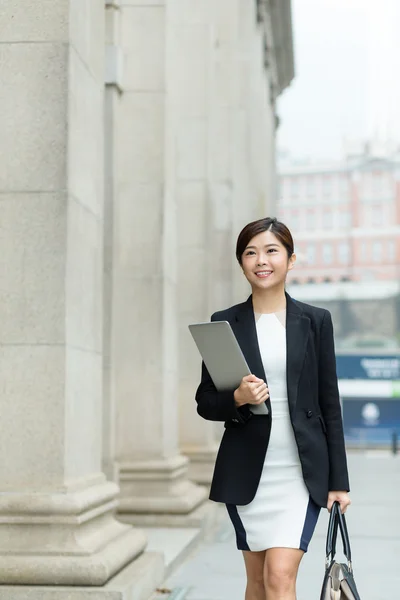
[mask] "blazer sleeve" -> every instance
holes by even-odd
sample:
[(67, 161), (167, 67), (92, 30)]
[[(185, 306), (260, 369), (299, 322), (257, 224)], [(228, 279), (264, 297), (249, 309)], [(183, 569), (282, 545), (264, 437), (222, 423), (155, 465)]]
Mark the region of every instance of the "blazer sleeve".
[(326, 310), (322, 320), (320, 334), (319, 367), (319, 401), (321, 412), (325, 422), (326, 428), (330, 468), (329, 487), (330, 491), (349, 491), (349, 482), (340, 401), (337, 378), (333, 326), (330, 312)]
[[(200, 416), (207, 420), (216, 421), (233, 421), (244, 425), (252, 416), (251, 412), (248, 405), (237, 407), (234, 398), (234, 389), (225, 391), (218, 391), (215, 386), (209, 373), (203, 361), (202, 363), (202, 370), (201, 381), (197, 389), (195, 397), (197, 404), (197, 411)], [(218, 320), (216, 312), (211, 316), (211, 321)]]

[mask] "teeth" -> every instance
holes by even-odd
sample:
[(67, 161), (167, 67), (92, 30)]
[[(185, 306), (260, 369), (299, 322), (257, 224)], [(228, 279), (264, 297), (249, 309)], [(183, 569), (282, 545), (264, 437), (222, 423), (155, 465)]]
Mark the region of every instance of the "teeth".
[(271, 271), (259, 271), (261, 272), (256, 272), (257, 275), (263, 275), (270, 274), (273, 272)]

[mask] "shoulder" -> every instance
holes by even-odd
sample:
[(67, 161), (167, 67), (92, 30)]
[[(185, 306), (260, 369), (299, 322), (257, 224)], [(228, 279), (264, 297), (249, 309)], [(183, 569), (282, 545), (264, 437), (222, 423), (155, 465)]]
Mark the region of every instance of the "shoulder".
[(240, 311), (242, 308), (246, 303), (241, 303), (230, 307), (213, 313), (210, 320), (215, 321), (224, 320), (228, 320), (228, 321), (236, 315), (238, 311)]
[(291, 298), (293, 302), (297, 305), (297, 307), (301, 309), (303, 315), (310, 318), (310, 320), (318, 324), (322, 324), (323, 321), (327, 320), (327, 321), (331, 320), (331, 314), (328, 309), (316, 306), (303, 302)]

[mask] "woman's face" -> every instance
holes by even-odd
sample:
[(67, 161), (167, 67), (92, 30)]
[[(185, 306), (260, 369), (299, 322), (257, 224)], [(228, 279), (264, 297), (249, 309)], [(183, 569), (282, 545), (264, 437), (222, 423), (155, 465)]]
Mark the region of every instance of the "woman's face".
[(288, 259), (287, 250), (274, 234), (270, 231), (266, 231), (257, 235), (251, 239), (242, 256), (242, 267), (244, 274), (252, 287), (256, 289), (265, 289), (284, 285), (288, 270), (292, 270), (296, 258), (294, 254)]

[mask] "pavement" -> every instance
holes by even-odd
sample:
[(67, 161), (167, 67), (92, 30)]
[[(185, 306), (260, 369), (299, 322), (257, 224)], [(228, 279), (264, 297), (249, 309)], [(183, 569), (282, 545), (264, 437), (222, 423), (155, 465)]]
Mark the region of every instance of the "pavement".
[[(400, 455), (394, 456), (383, 450), (348, 453), (352, 504), (346, 515), (352, 550), (354, 573), (361, 600), (400, 600)], [(175, 570), (163, 584), (163, 593), (156, 594), (153, 598), (169, 600), (244, 600), (245, 576), (242, 554), (236, 548), (233, 530), (221, 505), (217, 525), (180, 567)], [(328, 512), (323, 510), (308, 551), (302, 561), (298, 579), (298, 600), (319, 600), (324, 571), (325, 547)], [(342, 547), (339, 543), (337, 558), (343, 561)]]

